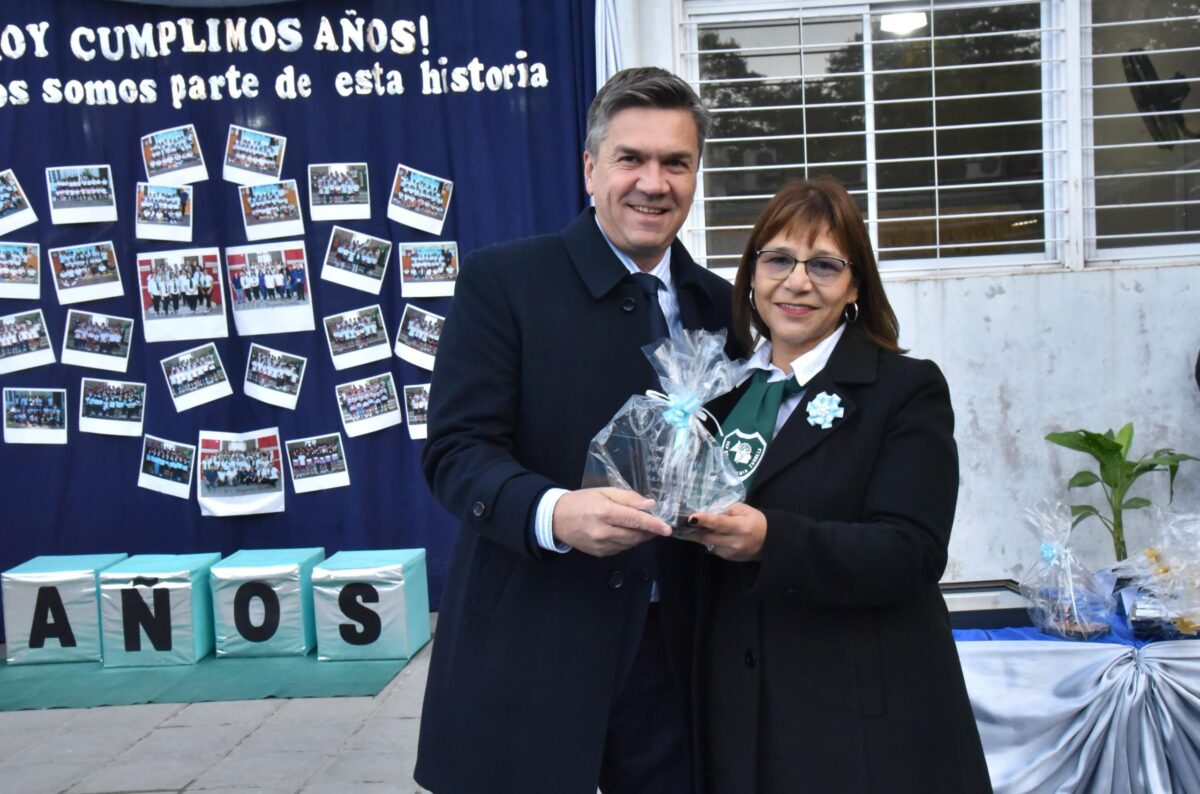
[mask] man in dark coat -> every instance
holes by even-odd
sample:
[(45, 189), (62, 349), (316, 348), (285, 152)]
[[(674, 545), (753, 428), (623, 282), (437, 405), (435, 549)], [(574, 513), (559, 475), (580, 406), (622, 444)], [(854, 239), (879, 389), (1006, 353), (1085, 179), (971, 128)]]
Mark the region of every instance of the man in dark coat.
[[(659, 386), (641, 347), (668, 333), (729, 327), (729, 284), (694, 263), (676, 236), (690, 208), (709, 117), (690, 86), (662, 69), (623, 70), (600, 90), (590, 110), (583, 172), (595, 204), (559, 234), (486, 248), (465, 260), (442, 336), (432, 381), (424, 472), (436, 497), (461, 520), (437, 627), (422, 719), (415, 779), (436, 793), (594, 794), (598, 785), (606, 792), (689, 792), (694, 784), (688, 709), (692, 604), (687, 560), (699, 547), (668, 538), (671, 527), (644, 511), (650, 503), (635, 493), (608, 488), (579, 489), (589, 442), (631, 395)], [(643, 286), (644, 273), (661, 279)]]

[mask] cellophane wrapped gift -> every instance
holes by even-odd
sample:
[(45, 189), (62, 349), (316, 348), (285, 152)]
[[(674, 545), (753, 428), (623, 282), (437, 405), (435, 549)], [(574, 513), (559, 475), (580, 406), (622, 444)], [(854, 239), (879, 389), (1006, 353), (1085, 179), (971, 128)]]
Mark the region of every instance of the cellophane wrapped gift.
[(663, 391), (632, 396), (590, 443), (584, 476), (584, 487), (609, 486), (632, 490), (655, 501), (652, 513), (676, 528), (676, 537), (687, 535), (686, 516), (696, 512), (720, 512), (745, 499), (745, 489), (730, 461), (705, 425), (704, 403), (733, 389), (745, 371), (744, 364), (731, 362), (724, 352), (726, 332), (686, 331), (678, 338), (664, 339), (642, 348), (658, 376)]
[(1027, 511), (1027, 517), (1040, 541), (1039, 558), (1027, 568), (1019, 584), (1022, 593), (1028, 601), (1030, 617), (1042, 631), (1068, 639), (1087, 640), (1109, 632), (1113, 598), (1098, 585), (1092, 575), (1075, 556), (1069, 545), (1073, 519), (1065, 505), (1043, 503), (1036, 508)]
[(1170, 515), (1160, 512), (1154, 524), (1156, 530), (1149, 546), (1131, 557), (1133, 586), (1125, 591), (1125, 609), (1131, 630), (1138, 639), (1170, 639), (1200, 636), (1200, 514)]

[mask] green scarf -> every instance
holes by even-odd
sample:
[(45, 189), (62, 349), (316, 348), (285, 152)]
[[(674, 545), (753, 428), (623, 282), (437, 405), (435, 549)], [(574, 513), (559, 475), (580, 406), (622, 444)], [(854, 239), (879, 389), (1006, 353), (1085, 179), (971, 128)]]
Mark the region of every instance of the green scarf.
[(780, 381), (768, 382), (771, 373), (765, 370), (757, 370), (752, 377), (749, 388), (733, 408), (723, 424), (722, 449), (729, 457), (748, 490), (751, 486), (753, 475), (773, 437), (780, 407), (785, 397), (801, 393), (804, 389), (793, 376)]

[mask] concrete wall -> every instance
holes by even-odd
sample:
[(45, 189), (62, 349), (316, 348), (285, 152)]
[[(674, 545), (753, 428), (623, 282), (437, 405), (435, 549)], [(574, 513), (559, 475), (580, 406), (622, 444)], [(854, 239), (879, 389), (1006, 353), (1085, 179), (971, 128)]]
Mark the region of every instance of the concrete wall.
[[(1065, 483), (1074, 472), (1089, 466), (1089, 457), (1044, 442), (1046, 433), (1081, 428), (1098, 431), (1134, 422), (1133, 455), (1168, 446), (1200, 456), (1200, 392), (1193, 378), (1200, 345), (1200, 265), (886, 281), (885, 287), (901, 321), (901, 342), (915, 356), (936, 360), (947, 376), (955, 409), (962, 482), (947, 581), (1015, 577), (1037, 556), (1037, 541), (1023, 518), (1023, 511), (1043, 498), (1097, 502), (1101, 497), (1098, 486), (1066, 493)], [(1078, 526), (1074, 538), (1085, 560), (1096, 567), (1112, 560), (1111, 542), (1104, 528), (1093, 518)], [(1172, 510), (1200, 513), (1200, 462), (1181, 465)], [(1132, 492), (1167, 508), (1167, 475), (1145, 475)], [(1131, 552), (1145, 543), (1151, 511), (1136, 511), (1128, 517), (1127, 539)]]
[[(947, 375), (956, 412), (962, 483), (946, 581), (1017, 577), (1037, 555), (1039, 542), (1024, 520), (1024, 511), (1043, 498), (1099, 502), (1099, 487), (1067, 494), (1065, 484), (1072, 473), (1086, 467), (1091, 458), (1044, 442), (1047, 432), (1082, 428), (1099, 431), (1135, 423), (1134, 455), (1168, 446), (1200, 456), (1200, 394), (1192, 377), (1200, 344), (1200, 255), (1195, 264), (1049, 272), (1014, 272), (1002, 275), (886, 279), (886, 289), (901, 321), (901, 343), (916, 356), (935, 360)], [(674, 69), (680, 0), (611, 0), (618, 20), (623, 66), (652, 64)], [(1102, 525), (1092, 518), (1076, 530), (1075, 543), (1084, 561), (1096, 568), (1112, 560), (1111, 542)], [(1173, 510), (1200, 513), (1200, 462), (1181, 466)], [(1141, 479), (1133, 492), (1166, 507), (1166, 475), (1154, 474)], [(1140, 510), (1127, 518), (1130, 551), (1144, 544), (1152, 513)]]

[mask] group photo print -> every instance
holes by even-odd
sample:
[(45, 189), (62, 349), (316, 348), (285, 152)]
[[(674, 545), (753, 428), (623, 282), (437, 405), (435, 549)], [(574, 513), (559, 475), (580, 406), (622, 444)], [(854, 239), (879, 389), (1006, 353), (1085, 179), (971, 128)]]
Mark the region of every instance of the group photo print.
[(160, 360), (160, 364), (177, 412), (181, 412), (205, 403), (231, 395), (232, 389), (215, 344), (207, 343)]
[(365, 220), (371, 217), (369, 175), (368, 163), (336, 163), (332, 164), (312, 164), (308, 165), (310, 218), (314, 221), (353, 220)]
[(47, 252), (53, 274), (55, 288), (59, 303), (63, 305), (122, 296), (124, 290), (115, 250), (111, 241), (53, 248)]
[(393, 375), (389, 372), (334, 386), (344, 430), (352, 438), (401, 424), (402, 418)]
[(380, 305), (376, 304), (325, 317), (322, 324), (335, 368), (339, 370), (389, 358), (391, 354), (387, 332)]
[(151, 184), (180, 186), (208, 180), (208, 176), (203, 155), (194, 125), (188, 124), (182, 126), (147, 134), (141, 140), (142, 157), (147, 179)]
[(0, 317), (0, 374), (6, 374), (56, 362), (55, 356), (42, 310), (36, 310), (20, 312)]
[(67, 320), (63, 339), (62, 362), (71, 365), (120, 372), (127, 370), (134, 328), (134, 319), (112, 316), (70, 308), (67, 314)]
[(257, 344), (251, 343), (247, 361), (243, 391), (248, 396), (264, 402), (291, 410), (295, 409), (299, 396), (307, 361), (304, 357), (294, 355)]
[(40, 245), (36, 243), (0, 242), (0, 298), (35, 300), (40, 299)]
[(196, 451), (195, 446), (180, 442), (172, 441), (147, 434), (144, 439), (138, 479), (138, 487), (175, 497), (185, 499), (189, 498)]
[(393, 181), (388, 206), (388, 218), (396, 222), (435, 235), (441, 234), (446, 218), (453, 190), (453, 181), (417, 170), (403, 164), (398, 164)]
[(17, 177), (11, 168), (0, 172), (0, 235), (7, 234), (37, 221), (37, 216), (30, 203)]
[(278, 429), (273, 427), (244, 433), (200, 430), (199, 439), (197, 495), (203, 515), (224, 516), (279, 512), (284, 509), (283, 467)]
[(224, 250), (235, 324), (240, 335), (312, 331), (315, 324), (304, 240), (295, 240), (231, 247)]
[(304, 229), (296, 181), (287, 180), (265, 184), (239, 187), (239, 194), (246, 236), (249, 241), (255, 241), (283, 237), (303, 235)]
[(409, 303), (405, 307), (396, 336), (394, 352), (399, 358), (427, 370), (433, 370), (438, 344), (445, 318)]
[(64, 224), (107, 222), (117, 221), (118, 215), (111, 165), (97, 165), (53, 167), (46, 169), (46, 180), (52, 223), (57, 225)]
[(410, 437), (415, 440), (424, 440), (427, 436), (427, 419), (429, 402), (430, 384), (407, 385), (403, 387), (405, 406), (406, 421)]
[(333, 488), (350, 486), (350, 481), (341, 434), (336, 433), (287, 441), (286, 446), (294, 490), (298, 494)]
[(332, 229), (320, 278), (376, 295), (380, 294), (393, 246), (391, 241), (335, 225)]
[(193, 225), (193, 189), (190, 185), (176, 186), (137, 182), (135, 203), (135, 236), (139, 239), (191, 242)]
[(143, 333), (147, 342), (175, 341), (193, 339), (219, 338), (228, 336), (219, 252), (218, 248), (196, 248), (137, 254), (137, 258)]
[(280, 178), (286, 146), (286, 137), (250, 129), (236, 125), (230, 125), (226, 143), (223, 170), (223, 179), (239, 185), (258, 185), (276, 182)]
[(82, 432), (133, 437), (141, 436), (145, 409), (146, 384), (137, 382), (111, 381), (85, 377), (81, 379), (80, 412), (79, 427)]
[(63, 388), (27, 388), (5, 387), (3, 391), (4, 431), (4, 442), (11, 444), (66, 444), (68, 439), (67, 393)]
[(433, 243), (404, 243), (399, 245), (397, 256), (401, 267), (402, 285), (401, 295), (406, 298), (421, 297), (447, 297), (453, 295), (459, 269), (457, 242), (437, 242)]

